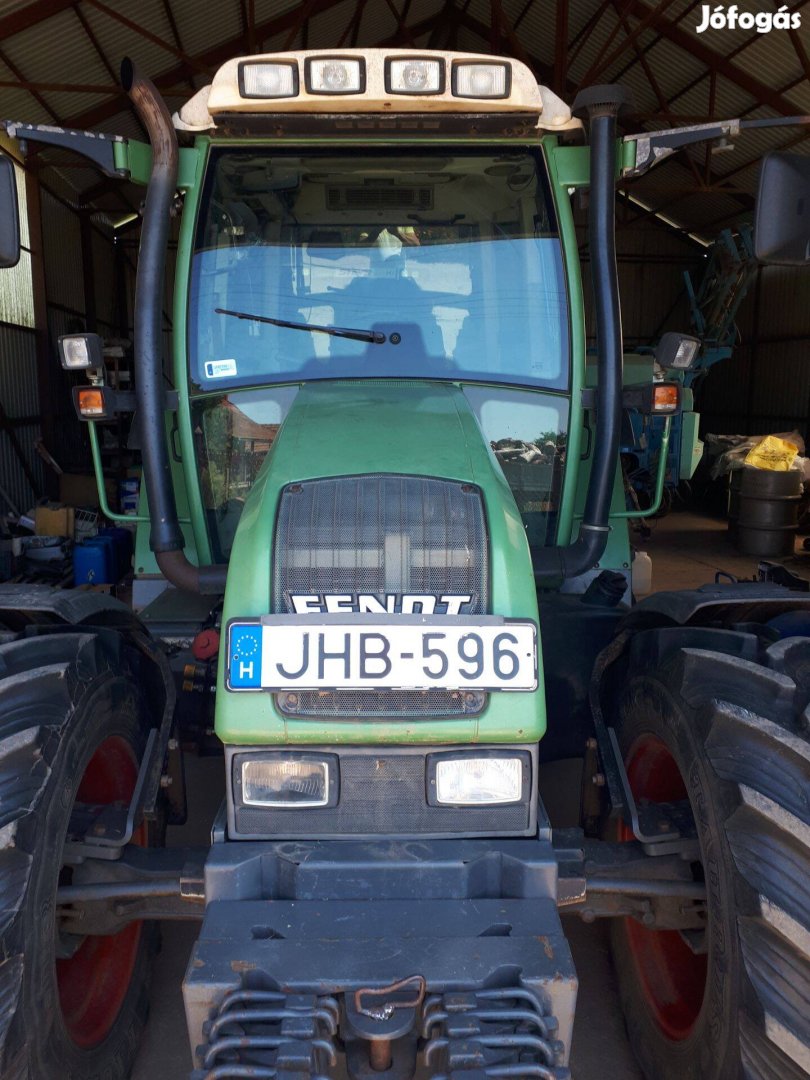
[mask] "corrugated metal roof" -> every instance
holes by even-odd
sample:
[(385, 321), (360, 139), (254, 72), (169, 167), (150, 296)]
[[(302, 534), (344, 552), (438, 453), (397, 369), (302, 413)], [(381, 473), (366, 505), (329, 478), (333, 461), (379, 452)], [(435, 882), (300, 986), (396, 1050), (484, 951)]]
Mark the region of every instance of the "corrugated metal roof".
[[(85, 4), (82, 10), (102, 50), (116, 72), (125, 56), (129, 56), (143, 72), (157, 75), (177, 65), (180, 61), (169, 49), (145, 38), (100, 10)], [(171, 31), (161, 0), (139, 0), (137, 8), (123, 0), (105, 0), (109, 7), (114, 8), (129, 19), (135, 21), (165, 42), (174, 46)]]
[[(183, 51), (192, 56), (203, 53), (217, 43), (235, 38), (242, 33), (242, 22), (238, 0), (221, 0), (214, 4), (201, 3), (197, 0), (172, 0), (171, 8), (178, 30)], [(174, 39), (171, 35), (167, 40), (174, 43)]]
[(0, 0), (0, 17), (7, 14), (13, 13), (19, 10), (20, 6), (19, 0)]
[[(789, 35), (779, 29), (766, 34), (740, 28), (695, 32), (703, 17), (704, 5), (693, 0), (672, 0), (658, 19), (636, 36), (635, 44), (626, 42), (627, 26), (635, 31), (644, 12), (654, 12), (655, 0), (637, 0), (621, 6), (627, 25), (623, 26), (612, 4), (604, 8), (595, 0), (570, 0), (567, 13), (569, 42), (581, 35), (567, 74), (569, 98), (587, 73), (601, 83), (617, 75), (633, 90), (638, 115), (649, 117), (646, 127), (665, 126), (670, 113), (679, 122), (692, 122), (708, 114), (710, 78), (703, 51), (716, 56), (715, 117), (758, 115), (759, 101), (728, 74), (751, 75), (769, 88), (790, 87), (781, 92), (786, 103), (797, 112), (810, 112), (810, 85)], [(231, 41), (234, 54), (248, 51), (241, 0), (221, 0), (216, 4), (201, 4), (196, 0), (167, 0), (180, 38), (178, 46), (162, 0), (105, 0), (105, 4), (135, 25), (128, 26), (86, 0), (75, 0), (107, 60), (115, 71), (126, 54), (154, 78), (180, 72), (167, 94), (172, 109), (208, 78), (199, 68), (208, 53)], [(65, 10), (6, 38), (0, 47), (25, 78), (34, 83), (110, 85), (110, 76), (74, 9)], [(298, 16), (307, 16), (306, 41), (309, 47), (335, 47), (358, 10), (357, 0), (304, 0), (254, 0), (256, 27), (284, 24), (262, 44), (267, 51), (287, 44)], [(143, 136), (123, 96), (119, 108), (113, 94), (43, 90), (39, 94), (52, 113), (69, 122), (101, 107), (98, 129), (138, 138)], [(555, 67), (556, 7), (540, 0), (500, 0), (505, 17), (513, 24), (520, 18), (517, 34), (528, 52), (547, 73)], [(744, 192), (754, 192), (755, 168), (734, 172), (742, 164), (795, 137), (795, 132), (765, 131), (739, 138), (737, 153), (713, 158), (712, 170), (716, 177), (733, 171), (732, 184)], [(491, 0), (457, 0), (459, 19), (453, 40), (454, 47), (477, 52), (490, 51)], [(397, 21), (386, 1), (369, 0), (363, 5), (357, 44), (368, 47), (397, 35)], [(646, 199), (670, 200), (675, 189), (697, 183), (691, 169), (672, 160), (638, 183)], [(0, 115), (49, 123), (53, 117), (28, 90), (0, 87)], [(690, 228), (706, 222), (721, 206), (735, 205), (729, 196), (711, 192), (678, 202), (678, 211)], [(423, 26), (432, 19), (441, 36), (449, 22), (443, 0), (412, 0), (407, 9), (407, 26)], [(88, 170), (63, 170), (60, 189), (71, 196), (98, 183)], [(773, 0), (746, 0), (744, 11), (774, 13)], [(19, 0), (0, 0), (0, 19), (26, 10)], [(695, 45), (683, 48), (671, 39), (679, 33)], [(0, 63), (0, 79), (13, 82), (14, 75)], [(426, 47), (432, 34), (424, 29), (417, 45)], [(691, 151), (702, 171), (705, 150)], [(650, 83), (645, 64), (653, 74), (664, 103)], [(301, 47), (305, 36), (299, 27), (292, 47)], [(147, 40), (138, 26), (160, 40)], [(405, 9), (404, 0), (393, 0), (400, 12)], [(810, 52), (807, 30), (799, 31)], [(408, 44), (410, 34), (400, 33), (401, 44)], [(798, 145), (801, 152), (810, 149), (810, 142)]]
[[(34, 82), (52, 82), (97, 84), (111, 87), (111, 78), (98, 54), (91, 44), (75, 11), (69, 10), (53, 16), (44, 24), (39, 34), (29, 32), (13, 35), (4, 41), (2, 47), (4, 53), (22, 72), (25, 78)], [(47, 40), (43, 43), (43, 34)]]

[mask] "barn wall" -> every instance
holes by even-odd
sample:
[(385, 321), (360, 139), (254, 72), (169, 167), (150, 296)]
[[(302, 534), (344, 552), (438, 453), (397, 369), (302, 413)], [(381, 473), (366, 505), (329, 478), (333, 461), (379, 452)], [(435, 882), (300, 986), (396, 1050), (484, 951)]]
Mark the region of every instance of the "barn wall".
[(700, 399), (704, 430), (719, 433), (767, 434), (797, 429), (806, 440), (809, 436), (808, 421), (810, 414), (810, 304), (808, 300), (808, 275), (806, 270), (781, 267), (762, 267), (758, 273), (758, 280), (742, 307), (738, 324), (740, 343), (732, 357), (711, 369), (701, 390)]
[(23, 514), (31, 507), (37, 490), (44, 491), (44, 473), (42, 461), (34, 449), (35, 442), (41, 436), (37, 366), (37, 352), (34, 330), (2, 323), (0, 327), (0, 401), (3, 419), (0, 432), (0, 513), (6, 513), (10, 508)]
[[(617, 234), (617, 255), (622, 316), (623, 337), (626, 350), (653, 344), (666, 330), (690, 331), (689, 311), (683, 276), (685, 271), (700, 276), (703, 259), (703, 248), (665, 225), (650, 221), (632, 222), (635, 212), (620, 202), (618, 207)], [(595, 345), (595, 328), (590, 277), (590, 261), (587, 249), (587, 230), (584, 211), (576, 211), (576, 218), (586, 304), (586, 329), (589, 348)]]
[[(32, 248), (32, 254), (22, 253), (31, 262), (34, 298), (2, 312), (5, 322), (0, 321), (0, 485), (0, 512), (5, 512), (8, 500), (25, 513), (41, 495), (56, 495), (57, 479), (34, 449), (38, 440), (45, 439), (46, 447), (65, 471), (89, 472), (90, 462), (87, 434), (73, 412), (70, 390), (77, 377), (65, 374), (59, 364), (57, 343), (59, 335), (93, 328), (108, 336), (114, 328), (115, 256), (111, 231), (83, 220), (78, 210), (41, 184), (38, 189), (39, 201), (31, 201), (31, 179), (19, 168), (18, 179), (21, 207), (23, 244)], [(89, 272), (83, 262), (82, 229), (89, 230), (93, 267)], [(28, 215), (40, 214), (41, 231), (33, 217), (29, 231)], [(92, 299), (88, 305), (86, 291), (92, 287)], [(44, 286), (44, 304), (40, 294)]]
[(65, 472), (89, 473), (91, 466), (86, 427), (75, 418), (71, 395), (71, 386), (84, 381), (84, 375), (71, 375), (61, 370), (58, 357), (58, 338), (64, 334), (88, 331), (96, 332), (107, 338), (116, 336), (116, 299), (115, 250), (111, 231), (84, 218), (68, 204), (47, 191), (43, 191), (42, 208), (49, 361), (52, 365), (53, 403), (56, 416), (57, 444), (49, 448)]

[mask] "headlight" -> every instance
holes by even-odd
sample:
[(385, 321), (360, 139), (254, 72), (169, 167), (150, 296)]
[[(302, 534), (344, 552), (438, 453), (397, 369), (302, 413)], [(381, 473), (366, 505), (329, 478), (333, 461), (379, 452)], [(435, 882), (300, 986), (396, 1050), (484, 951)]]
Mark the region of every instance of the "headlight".
[(444, 72), (443, 63), (437, 59), (405, 58), (403, 59), (389, 59), (386, 63), (386, 92), (397, 94), (440, 94), (444, 88)]
[(483, 756), (476, 756), (472, 754), (436, 755), (433, 759), (434, 770), (431, 778), (434, 788), (435, 802), (440, 805), (491, 805), (521, 802), (524, 789), (524, 777), (529, 771), (528, 755), (493, 753)]
[(454, 63), (453, 70), (453, 93), (455, 97), (472, 98), (504, 98), (509, 96), (511, 70), (509, 64), (468, 62)]
[(298, 70), (297, 63), (254, 63), (246, 62), (239, 65), (240, 95), (244, 98), (282, 98), (293, 97), (298, 94)]
[(67, 370), (85, 370), (104, 367), (103, 342), (99, 335), (91, 333), (86, 334), (64, 335), (58, 338), (58, 349), (62, 367)]
[(318, 94), (352, 94), (361, 93), (365, 87), (364, 67), (362, 60), (337, 57), (310, 58), (306, 63), (306, 85), (309, 93)]
[(295, 755), (242, 760), (241, 771), (242, 801), (245, 805), (297, 809), (328, 806), (336, 787), (337, 777), (332, 771), (333, 762), (329, 759)]

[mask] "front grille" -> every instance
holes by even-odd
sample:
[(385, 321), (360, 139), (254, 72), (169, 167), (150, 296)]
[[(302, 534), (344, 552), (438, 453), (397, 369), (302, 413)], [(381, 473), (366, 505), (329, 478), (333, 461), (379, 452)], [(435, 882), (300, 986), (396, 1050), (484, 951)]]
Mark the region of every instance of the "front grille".
[[(293, 612), (290, 595), (371, 595), (384, 602), (386, 596), (409, 594), (472, 596), (472, 601), (462, 609), (465, 614), (485, 613), (488, 588), (487, 542), (483, 506), (479, 490), (472, 485), (430, 478), (392, 475), (371, 475), (309, 481), (286, 486), (281, 496), (275, 543), (273, 613)], [(276, 697), (280, 711), (300, 717), (386, 717), (460, 716), (480, 714), (486, 702), (486, 694), (471, 695), (449, 690), (411, 691), (299, 691), (290, 707), (282, 694)]]
[(384, 716), (405, 718), (425, 716), (477, 716), (486, 704), (486, 694), (480, 691), (431, 689), (425, 690), (381, 690), (297, 691), (278, 695), (280, 709), (289, 716), (310, 715), (342, 717), (348, 715), (360, 719)]
[[(373, 836), (435, 836), (529, 835), (535, 828), (533, 809), (536, 788), (534, 748), (516, 746), (508, 748), (527, 752), (531, 757), (531, 773), (521, 803), (502, 806), (466, 806), (460, 807), (429, 805), (427, 798), (427, 756), (437, 748), (422, 748), (397, 751), (392, 748), (357, 749), (349, 748), (339, 750), (339, 792), (337, 805), (322, 808), (288, 809), (246, 806), (241, 801), (241, 785), (238, 780), (242, 760), (260, 758), (261, 750), (251, 751), (241, 747), (228, 748), (234, 820), (233, 836), (245, 839), (273, 836), (277, 838), (304, 837), (308, 839)], [(308, 752), (317, 753), (317, 748), (308, 748)]]

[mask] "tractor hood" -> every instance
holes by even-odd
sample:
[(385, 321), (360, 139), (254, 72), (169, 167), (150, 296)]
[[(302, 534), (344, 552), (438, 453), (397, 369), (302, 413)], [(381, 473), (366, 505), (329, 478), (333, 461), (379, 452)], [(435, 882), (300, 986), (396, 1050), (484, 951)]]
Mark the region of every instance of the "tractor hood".
[(451, 384), (401, 381), (361, 381), (307, 383), (299, 390), (277, 440), (263, 480), (279, 479), (284, 483), (319, 477), (385, 472), (454, 478), (476, 483), (476, 474), (490, 475), (493, 463), (461, 389)]
[[(287, 610), (278, 595), (286, 583), (274, 586), (276, 529), (286, 488), (328, 478), (366, 478), (355, 490), (370, 490), (385, 476), (428, 478), (473, 486), (480, 492), (484, 523), (481, 540), (487, 562), (487, 587), (479, 611), (508, 617), (537, 620), (537, 604), (530, 554), (523, 524), (510, 489), (468, 403), (463, 388), (454, 384), (397, 380), (356, 380), (304, 384), (298, 393), (245, 504), (234, 541), (229, 564), (223, 623)], [(220, 666), (216, 713), (217, 732), (225, 743), (346, 741), (429, 741), (445, 737), (467, 742), (492, 722), (492, 738), (513, 741), (540, 737), (542, 726), (542, 694), (505, 695), (493, 695), (483, 716), (422, 722), (386, 719), (378, 724), (356, 718), (292, 719), (277, 712), (274, 695), (230, 692), (224, 686), (224, 661)], [(342, 558), (336, 544), (335, 552), (319, 550), (317, 559)], [(300, 562), (308, 559), (306, 534), (302, 548), (295, 548)], [(337, 592), (352, 591), (344, 584)]]

